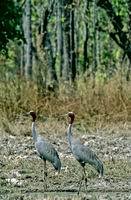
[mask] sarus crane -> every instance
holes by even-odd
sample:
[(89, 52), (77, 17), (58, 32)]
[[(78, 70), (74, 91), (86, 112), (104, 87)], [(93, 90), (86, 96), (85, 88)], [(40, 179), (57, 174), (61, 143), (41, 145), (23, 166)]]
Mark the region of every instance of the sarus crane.
[(80, 164), (82, 166), (83, 170), (82, 170), (83, 172), (82, 179), (81, 179), (78, 191), (78, 195), (79, 194), (83, 180), (85, 183), (86, 191), (87, 189), (87, 181), (85, 169), (85, 164), (87, 163), (93, 166), (97, 171), (100, 175), (101, 176), (103, 176), (104, 170), (102, 161), (98, 158), (98, 157), (89, 147), (82, 144), (79, 140), (74, 138), (72, 132), (72, 125), (74, 121), (75, 117), (75, 114), (72, 112), (70, 112), (68, 113), (69, 123), (67, 131), (67, 136), (70, 148), (73, 155)]
[(31, 111), (27, 114), (30, 114), (32, 117), (32, 135), (35, 145), (36, 150), (39, 156), (44, 162), (44, 173), (45, 189), (46, 192), (47, 188), (47, 175), (46, 160), (47, 162), (48, 160), (59, 173), (61, 169), (61, 163), (58, 153), (51, 143), (50, 144), (47, 140), (37, 133), (36, 128), (36, 113), (33, 111)]

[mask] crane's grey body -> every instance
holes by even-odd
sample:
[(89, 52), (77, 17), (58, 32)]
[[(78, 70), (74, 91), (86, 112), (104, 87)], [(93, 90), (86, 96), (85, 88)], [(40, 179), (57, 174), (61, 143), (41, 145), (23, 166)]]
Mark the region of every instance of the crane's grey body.
[(85, 182), (86, 192), (87, 190), (87, 181), (85, 169), (85, 164), (87, 163), (94, 167), (101, 176), (103, 176), (103, 163), (101, 161), (93, 151), (88, 147), (82, 144), (79, 140), (74, 138), (72, 132), (72, 125), (74, 121), (75, 116), (73, 112), (69, 112), (68, 114), (69, 120), (69, 125), (67, 131), (67, 136), (70, 148), (72, 153), (78, 162), (79, 162), (83, 169), (83, 172), (82, 179), (79, 186), (78, 194), (79, 194), (83, 180), (85, 181)]
[(36, 118), (36, 113), (33, 111), (31, 111), (27, 114), (30, 114), (32, 117), (32, 135), (35, 145), (36, 150), (41, 159), (43, 159), (44, 163), (44, 187), (45, 191), (47, 190), (47, 186), (46, 181), (47, 176), (46, 161), (47, 161), (51, 162), (55, 169), (59, 172), (60, 172), (61, 166), (61, 162), (59, 156), (57, 152), (53, 146), (52, 144), (47, 141), (41, 136), (38, 134), (37, 134), (36, 130), (36, 126), (35, 122)]
[(102, 177), (103, 175), (103, 164), (99, 158), (97, 156), (89, 147), (82, 144), (81, 143), (78, 139), (74, 139), (72, 133), (71, 129), (72, 125), (73, 124), (69, 124), (69, 126), (67, 132), (68, 140), (70, 147), (71, 150), (74, 156), (79, 163), (84, 167), (86, 163), (87, 163), (93, 166), (98, 172)]
[(35, 143), (35, 147), (37, 152), (41, 159), (45, 160), (45, 161), (47, 160), (52, 163), (52, 164), (57, 171), (58, 169), (58, 172), (60, 172), (61, 166), (61, 164), (59, 156), (57, 152), (51, 143), (50, 143), (41, 136), (36, 133), (35, 124), (35, 122), (32, 122), (32, 133), (33, 139)]

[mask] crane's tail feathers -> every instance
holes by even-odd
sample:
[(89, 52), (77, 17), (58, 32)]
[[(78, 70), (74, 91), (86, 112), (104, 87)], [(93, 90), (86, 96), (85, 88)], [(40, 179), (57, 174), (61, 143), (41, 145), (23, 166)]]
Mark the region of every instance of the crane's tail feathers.
[(54, 163), (52, 163), (56, 171), (57, 169), (58, 173), (60, 173), (61, 167), (61, 163), (59, 159)]
[(100, 159), (96, 156), (95, 155), (94, 159), (90, 160), (90, 162), (87, 162), (90, 164), (95, 168), (100, 175), (101, 176), (105, 175), (104, 174), (104, 169), (103, 164)]
[(98, 158), (97, 160), (96, 169), (100, 175), (101, 176), (105, 175), (104, 174), (104, 169), (103, 164)]
[(57, 172), (60, 173), (61, 167), (60, 165), (59, 167), (57, 166), (58, 167), (54, 166), (55, 170), (59, 171)]
[(100, 175), (103, 176), (104, 174), (104, 170), (103, 163), (101, 163)]

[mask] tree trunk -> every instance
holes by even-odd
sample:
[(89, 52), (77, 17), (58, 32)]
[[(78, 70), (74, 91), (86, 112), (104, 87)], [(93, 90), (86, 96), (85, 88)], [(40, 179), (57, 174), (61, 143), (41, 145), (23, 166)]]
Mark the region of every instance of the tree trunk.
[(71, 0), (63, 0), (64, 12), (64, 24), (63, 28), (64, 32), (64, 41), (63, 39), (64, 45), (64, 64), (62, 74), (63, 79), (67, 81), (71, 78), (71, 69), (70, 54), (70, 6)]
[(80, 25), (81, 23), (79, 14), (80, 12), (80, 3), (78, 2), (77, 8), (75, 10), (75, 37), (76, 51), (76, 65), (78, 69), (80, 62), (79, 58), (80, 54)]
[(21, 56), (20, 60), (21, 58), (20, 63), (20, 75), (23, 76), (24, 76), (25, 72), (25, 59), (24, 58), (25, 54), (24, 49), (24, 45), (22, 41), (21, 48)]
[(71, 61), (70, 59), (71, 65), (71, 77), (72, 81), (74, 81), (76, 76), (76, 60), (75, 45), (75, 39), (74, 28), (75, 30), (74, 21), (74, 8), (72, 3), (72, 7), (70, 13), (70, 28), (71, 26), (70, 31), (70, 57)]
[(39, 26), (38, 34), (39, 38), (39, 48), (42, 53), (43, 51), (42, 55), (43, 55), (45, 60), (43, 61), (46, 62), (48, 64), (49, 80), (50, 83), (47, 84), (51, 84), (53, 88), (55, 88), (58, 82), (57, 76), (55, 68), (55, 59), (56, 59), (53, 55), (53, 48), (51, 42), (50, 36), (48, 32), (48, 28), (49, 18), (50, 18), (53, 11), (53, 2), (50, 7), (51, 8), (48, 8), (43, 12), (41, 22)]
[(63, 63), (63, 33), (62, 20), (63, 4), (63, 0), (58, 0), (57, 5), (57, 43), (58, 55), (60, 67), (59, 72), (59, 76), (62, 77)]
[(129, 0), (127, 0), (128, 8), (128, 12), (129, 22), (128, 26), (129, 34), (129, 38), (131, 41), (131, 1)]
[(92, 71), (94, 79), (95, 77), (95, 73), (97, 69), (97, 42), (96, 31), (97, 33), (96, 29), (97, 15), (96, 0), (94, 0), (93, 3), (93, 68)]
[[(131, 1), (129, 0), (127, 0), (128, 8), (129, 24), (128, 25), (129, 37), (130, 42), (131, 40)], [(126, 80), (129, 81), (130, 80), (131, 68), (131, 56), (129, 59), (129, 63), (126, 76)], [(130, 45), (130, 52), (131, 50), (131, 43)]]
[(26, 20), (25, 25), (25, 31), (24, 29), (26, 44), (26, 53), (25, 68), (25, 74), (28, 79), (31, 79), (32, 77), (32, 34), (31, 19), (31, 0), (26, 0), (25, 5)]
[(56, 83), (58, 82), (55, 68), (55, 57), (53, 57), (53, 47), (52, 47), (49, 33), (47, 32), (46, 36), (45, 45), (45, 51), (47, 56), (47, 60), (48, 64), (49, 74), (52, 86), (55, 87)]
[(83, 65), (83, 72), (84, 74), (89, 67), (89, 63), (88, 52), (88, 46), (87, 48), (88, 44), (89, 35), (88, 20), (89, 6), (89, 1), (85, 1), (85, 33), (84, 44), (84, 48), (83, 52), (84, 56)]

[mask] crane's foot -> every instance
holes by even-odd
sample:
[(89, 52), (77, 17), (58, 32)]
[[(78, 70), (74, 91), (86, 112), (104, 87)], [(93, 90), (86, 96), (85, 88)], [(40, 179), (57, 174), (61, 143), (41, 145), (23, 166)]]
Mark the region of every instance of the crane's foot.
[(59, 174), (59, 172), (57, 170), (55, 173), (55, 176), (58, 176)]
[(47, 184), (45, 184), (44, 187), (44, 192), (47, 192)]
[(47, 177), (47, 172), (44, 172), (44, 177)]
[(85, 193), (87, 193), (87, 178), (85, 177), (84, 181), (85, 179)]
[(84, 176), (83, 176), (79, 185), (79, 186), (78, 190), (77, 195), (79, 195), (81, 189), (82, 183), (84, 180)]
[(102, 179), (103, 177), (103, 175), (99, 174), (99, 177), (97, 178)]
[(44, 171), (44, 190), (46, 193), (47, 189), (47, 171)]
[(81, 188), (82, 184), (82, 180), (81, 180), (78, 190), (77, 195), (81, 194), (80, 193)]

